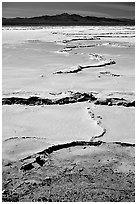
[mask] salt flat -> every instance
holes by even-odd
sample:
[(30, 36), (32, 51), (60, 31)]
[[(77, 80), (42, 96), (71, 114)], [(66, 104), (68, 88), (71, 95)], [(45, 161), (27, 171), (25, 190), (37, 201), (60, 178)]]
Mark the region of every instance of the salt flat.
[[(32, 143), (38, 141), (37, 147), (34, 146), (33, 153), (39, 150), (44, 149), (49, 146), (62, 143), (85, 140), (88, 141), (96, 134), (101, 134), (101, 128), (97, 125), (95, 121), (90, 119), (88, 114), (86, 110), (86, 104), (79, 105), (75, 104), (73, 105), (57, 106), (33, 107), (29, 107), (17, 106), (15, 105), (11, 107), (7, 106), (8, 107), (4, 106), (3, 111), (3, 124), (5, 124), (3, 127), (3, 134), (4, 138), (3, 149), (5, 153), (7, 149), (12, 149), (8, 153), (8, 159), (13, 159), (13, 155), (18, 158), (23, 155), (23, 150), (25, 155), (27, 155), (26, 143), (24, 137), (26, 137), (27, 143), (28, 152), (30, 155), (30, 149), (32, 149)], [(44, 144), (48, 142), (48, 145)], [(20, 149), (21, 145), (23, 148)]]
[[(50, 93), (63, 93), (69, 91), (87, 92), (92, 91), (97, 92), (99, 96), (106, 97), (105, 92), (108, 96), (112, 92), (119, 93), (118, 98), (122, 98), (126, 92), (129, 100), (134, 100), (135, 72), (134, 51), (134, 36), (135, 34), (134, 27), (127, 26), (121, 27), (88, 27), (75, 27), (70, 27), (10, 27), (4, 27), (2, 39), (3, 47), (3, 59), (2, 63), (3, 67), (3, 97), (19, 97), (36, 96), (50, 98)], [(66, 143), (71, 141), (82, 140), (88, 141), (93, 137), (100, 134), (101, 128), (106, 128), (106, 133), (100, 140), (112, 142), (115, 141), (134, 143), (134, 107), (129, 108), (117, 107), (99, 106), (92, 108), (92, 104), (87, 103), (79, 103), (72, 105), (71, 104), (59, 106), (33, 106), (29, 107), (18, 105), (9, 105), (3, 106), (3, 141), (8, 141), (3, 143), (3, 156), (7, 154), (12, 155), (12, 151), (16, 145), (20, 147), (16, 149), (16, 154), (13, 152), (15, 159), (17, 154), (26, 155), (31, 154), (45, 148), (50, 145), (61, 143)], [(29, 138), (26, 146), (25, 139), (8, 140), (8, 138), (19, 138), (24, 137), (32, 137), (30, 141), (35, 143), (36, 148), (30, 151)], [(95, 116), (94, 120), (87, 115), (89, 115), (86, 111), (87, 107), (91, 108)], [(93, 124), (99, 120), (95, 117), (98, 113), (101, 118), (101, 126)], [(114, 64), (106, 65), (110, 60), (114, 60)], [(44, 143), (35, 138), (45, 138)], [(83, 68), (77, 72), (79, 66)]]
[(134, 201), (135, 197), (134, 193), (135, 153), (135, 42), (135, 27), (131, 26), (84, 26), (40, 27), (3, 27), (2, 34), (2, 64), (3, 68), (2, 75), (2, 146), (3, 172), (3, 200), (8, 201), (69, 201), (93, 201), (97, 202), (108, 201), (124, 201), (122, 202)]

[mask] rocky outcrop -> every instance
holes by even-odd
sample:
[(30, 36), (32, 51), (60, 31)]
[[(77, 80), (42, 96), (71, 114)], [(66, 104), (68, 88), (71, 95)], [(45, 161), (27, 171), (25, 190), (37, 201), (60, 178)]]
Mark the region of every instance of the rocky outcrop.
[(27, 98), (14, 97), (4, 98), (2, 100), (2, 104), (5, 105), (11, 105), (15, 104), (26, 105), (55, 105), (59, 104), (60, 105), (72, 103), (88, 101), (89, 100), (96, 100), (96, 99), (93, 95), (92, 93), (85, 93), (75, 92), (77, 93), (72, 93), (69, 95), (65, 97), (61, 98), (62, 97), (55, 99), (46, 99), (34, 96)]
[(117, 63), (113, 60), (103, 60), (98, 63), (90, 65), (84, 65), (80, 66), (82, 67), (82, 69), (93, 67), (103, 67), (104, 66), (116, 64)]
[(48, 105), (52, 105), (52, 100), (48, 99), (44, 99), (34, 96), (27, 98), (14, 97), (8, 98), (3, 98), (2, 100), (2, 104), (5, 105), (11, 105), (15, 104), (26, 105), (44, 105), (42, 104)]
[(76, 73), (80, 72), (84, 69), (89, 68), (104, 67), (104, 66), (116, 64), (117, 63), (113, 60), (103, 60), (98, 63), (89, 65), (81, 65), (74, 67), (73, 67), (69, 69), (60, 70), (53, 73), (54, 74), (61, 74)]
[(60, 70), (53, 73), (54, 74), (62, 74), (75, 73), (81, 72), (82, 70), (81, 66), (77, 66), (79, 67), (73, 67), (69, 70)]
[(135, 107), (135, 100), (132, 100), (132, 101), (122, 98), (111, 97), (101, 98), (97, 98), (93, 92), (84, 93), (76, 92), (71, 92), (71, 91), (66, 93), (66, 96), (63, 96), (63, 94), (57, 95), (58, 98), (52, 98), (54, 99), (46, 98), (41, 98), (36, 96), (32, 96), (28, 98), (16, 97), (11, 97), (3, 98), (2, 101), (2, 105), (12, 105), (16, 104), (23, 105), (27, 105), (31, 106), (38, 105), (63, 105), (73, 103), (83, 102), (87, 101), (92, 102), (96, 105), (102, 105), (113, 106), (113, 105), (129, 107)]
[(100, 40), (100, 38), (98, 37), (93, 37), (89, 38), (85, 37), (86, 38), (75, 38), (67, 40), (63, 40), (63, 43), (68, 43), (74, 41), (84, 41), (89, 40), (87, 41), (92, 40)]
[(126, 99), (122, 98), (108, 98), (104, 99), (98, 99), (93, 103), (96, 105), (104, 105), (111, 106), (115, 105), (120, 106), (131, 107), (135, 107), (135, 101), (127, 101)]

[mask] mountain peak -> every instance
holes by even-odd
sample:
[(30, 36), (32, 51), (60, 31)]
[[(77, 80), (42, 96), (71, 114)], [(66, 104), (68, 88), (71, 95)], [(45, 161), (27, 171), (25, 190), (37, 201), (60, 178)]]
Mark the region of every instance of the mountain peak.
[(46, 25), (50, 26), (51, 25), (58, 25), (63, 26), (61, 25), (72, 26), (76, 26), (74, 25), (83, 26), (108, 26), (106, 25), (112, 26), (116, 26), (131, 25), (135, 25), (135, 20), (127, 19), (116, 19), (100, 17), (86, 16), (84, 17), (80, 15), (76, 14), (73, 14), (64, 13), (60, 14), (50, 16), (48, 15), (34, 17), (24, 18), (19, 17), (13, 18), (2, 18), (2, 25), (5, 26), (10, 26), (15, 25), (20, 26), (26, 26)]

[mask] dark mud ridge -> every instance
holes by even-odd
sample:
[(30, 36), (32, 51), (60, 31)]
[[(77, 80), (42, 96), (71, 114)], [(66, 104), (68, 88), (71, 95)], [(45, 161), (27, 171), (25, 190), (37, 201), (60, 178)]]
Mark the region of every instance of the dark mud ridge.
[(85, 37), (86, 38), (75, 38), (68, 40), (63, 40), (63, 43), (67, 43), (75, 41), (84, 41), (89, 40), (87, 41), (92, 40), (100, 40), (100, 38), (98, 37), (93, 37), (89, 38)]
[(113, 60), (108, 60), (110, 61), (104, 61), (96, 64), (90, 65), (80, 65), (77, 67), (73, 67), (67, 70), (60, 70), (53, 73), (54, 74), (61, 74), (72, 73), (76, 73), (82, 71), (84, 69), (89, 68), (104, 67), (104, 66), (116, 64), (117, 63)]
[[(15, 162), (9, 162), (3, 161), (3, 166), (2, 201), (5, 202), (85, 202), (135, 202), (135, 184), (134, 161), (134, 156), (130, 153), (134, 151), (134, 146), (126, 143), (111, 143), (109, 144), (98, 141), (99, 142), (88, 142), (80, 141), (78, 142), (74, 142), (62, 145), (58, 145), (50, 147), (43, 151), (31, 156)], [(90, 152), (90, 146), (95, 146), (101, 150), (101, 151)], [(126, 164), (126, 171), (120, 170), (124, 161)], [(77, 151), (77, 150), (82, 152), (82, 158)], [(55, 150), (57, 154), (53, 154)], [(65, 156), (61, 155), (65, 154)]]
[(135, 147), (135, 144), (128, 143), (122, 142), (114, 142), (114, 144), (118, 144), (124, 147)]
[(62, 105), (72, 103), (88, 101), (88, 100), (92, 100), (93, 101), (97, 99), (91, 94), (93, 93), (81, 93), (77, 92), (72, 94), (70, 95), (72, 96), (63, 97), (65, 98), (51, 99), (45, 99), (38, 97), (34, 96), (27, 98), (21, 98), (17, 97), (5, 98), (2, 99), (2, 104), (5, 105), (11, 105), (15, 104), (26, 105), (59, 105), (57, 104)]
[(80, 146), (85, 146), (83, 145), (90, 146), (99, 146), (103, 143), (105, 142), (101, 141), (95, 141), (97, 142), (89, 141), (73, 141), (73, 142), (61, 144), (51, 146), (46, 149), (31, 156), (29, 156), (25, 158), (20, 160), (22, 162), (26, 160), (31, 159), (33, 157), (35, 157), (35, 160), (30, 163), (28, 163), (22, 166), (21, 169), (22, 170), (26, 171), (27, 170), (32, 170), (30, 169), (34, 168), (33, 163), (37, 163), (41, 166), (43, 166), (45, 162), (43, 156), (41, 158), (41, 155), (48, 155), (56, 151), (67, 148), (71, 147)]
[[(28, 162), (21, 166), (20, 170), (26, 171), (30, 171), (31, 169), (35, 168), (35, 166), (34, 164), (38, 163), (37, 164), (42, 167), (45, 163), (46, 161), (44, 155), (48, 156), (49, 154), (53, 154), (52, 153), (57, 151), (60, 150), (67, 148), (79, 146), (100, 146), (102, 144), (106, 144), (105, 142), (101, 141), (91, 142), (93, 141), (74, 141), (72, 142), (63, 144), (55, 145), (52, 146), (46, 149), (31, 156), (29, 156), (25, 158), (20, 160), (22, 162), (32, 159), (32, 161), (30, 162)], [(123, 147), (135, 147), (135, 144), (126, 143), (118, 142), (114, 142), (111, 144), (117, 144)]]
[[(60, 144), (51, 146), (44, 150), (35, 154), (28, 156), (27, 157), (20, 160), (22, 162), (26, 160), (28, 160), (35, 157), (35, 161), (34, 161), (30, 163), (28, 163), (21, 167), (21, 170), (25, 170), (23, 171), (29, 170), (33, 168), (33, 163), (37, 163), (41, 166), (43, 166), (45, 162), (43, 156), (41, 155), (47, 155), (52, 154), (52, 153), (57, 151), (60, 150), (72, 147), (81, 146), (100, 146), (102, 144), (106, 144), (108, 143), (99, 140), (97, 141), (75, 141), (68, 143)], [(135, 144), (122, 142), (113, 142), (109, 144), (115, 144), (119, 145), (123, 147), (135, 147)]]
[(114, 105), (128, 107), (135, 107), (135, 101), (128, 101), (122, 98), (108, 98), (104, 99), (98, 99), (93, 103), (96, 105), (104, 105), (113, 106)]
[(75, 73), (81, 72), (83, 68), (80, 66), (77, 67), (69, 70), (60, 70), (53, 73), (54, 74), (62, 74)]
[(15, 97), (11, 97), (3, 98), (2, 101), (2, 105), (12, 105), (16, 104), (23, 105), (27, 105), (31, 106), (38, 105), (62, 105), (74, 103), (81, 102), (85, 102), (87, 101), (92, 102), (96, 105), (104, 105), (111, 106), (115, 105), (118, 106), (131, 107), (135, 107), (135, 101), (130, 101), (123, 98), (108, 98), (102, 99), (95, 97), (93, 93), (92, 92), (86, 93), (74, 92), (76, 93), (71, 93), (71, 94), (65, 97), (55, 98), (57, 99), (41, 98), (36, 96), (32, 96), (28, 98)]
[(64, 48), (71, 49), (84, 48), (88, 48), (97, 46), (99, 44), (93, 44), (89, 45), (69, 45)]

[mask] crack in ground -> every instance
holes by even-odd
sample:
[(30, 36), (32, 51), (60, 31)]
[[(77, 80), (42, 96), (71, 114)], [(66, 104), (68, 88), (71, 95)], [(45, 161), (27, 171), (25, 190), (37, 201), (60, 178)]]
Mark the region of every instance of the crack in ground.
[(101, 120), (100, 119), (96, 119), (95, 116), (95, 115), (91, 109), (90, 107), (86, 107), (86, 108), (88, 112), (88, 116), (89, 114), (90, 119), (95, 121), (97, 126), (99, 126), (102, 130), (101, 134), (93, 136), (90, 140), (90, 141), (94, 141), (94, 140), (104, 136), (106, 132), (106, 129), (101, 126)]

